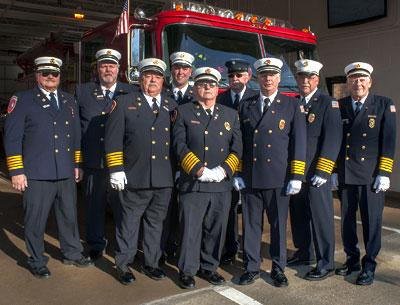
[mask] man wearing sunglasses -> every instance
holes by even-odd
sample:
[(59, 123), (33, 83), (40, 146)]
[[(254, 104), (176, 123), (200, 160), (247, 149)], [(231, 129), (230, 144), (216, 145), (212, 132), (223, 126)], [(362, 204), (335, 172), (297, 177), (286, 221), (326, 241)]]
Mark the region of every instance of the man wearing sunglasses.
[[(75, 94), (78, 103), (82, 132), (82, 147), (84, 175), (84, 189), (86, 212), (86, 240), (90, 248), (89, 255), (93, 261), (98, 259), (102, 256), (107, 244), (105, 236), (105, 215), (107, 204), (112, 194), (109, 190), (109, 178), (108, 171), (105, 164), (104, 147), (104, 136), (105, 126), (111, 107), (112, 101), (116, 99), (119, 95), (124, 95), (132, 91), (133, 87), (125, 83), (118, 81), (119, 66), (119, 62), (121, 55), (117, 50), (109, 49), (100, 49), (96, 54), (98, 82), (91, 82), (76, 86)], [(117, 207), (114, 202), (110, 202), (113, 209)]]
[[(217, 102), (222, 105), (238, 110), (240, 104), (247, 99), (253, 97), (257, 92), (249, 88), (247, 84), (251, 78), (251, 71), (250, 64), (246, 61), (239, 59), (233, 59), (226, 62), (227, 71), (230, 88), (223, 93), (218, 95)], [(233, 263), (239, 248), (238, 231), (238, 205), (240, 197), (239, 189), (234, 189), (232, 192), (232, 199), (227, 229), (224, 251), (221, 260), (221, 264), (227, 265)]]
[(241, 136), (238, 117), (236, 111), (225, 106), (216, 104), (216, 99), (218, 92), (218, 83), (221, 77), (220, 73), (212, 68), (205, 67), (196, 69), (193, 75), (195, 83), (194, 87), (195, 101), (179, 106), (176, 112), (176, 119), (173, 131), (173, 144), (181, 169), (181, 176), (179, 181), (180, 201), (180, 212), (182, 228), (182, 242), (178, 265), (180, 272), (180, 286), (187, 289), (196, 287), (194, 278), (196, 274), (215, 285), (221, 285), (226, 281), (217, 271), (223, 247), (231, 202), (232, 178), (238, 165), (242, 152)]
[(11, 98), (8, 107), (8, 114), (5, 124), (5, 136), (4, 141), (8, 166), (13, 188), (23, 193), (25, 242), (29, 253), (28, 264), (31, 271), (36, 278), (48, 278), (51, 274), (47, 267), (48, 257), (44, 255), (44, 234), (50, 209), (54, 206), (59, 235), (60, 245), (64, 258), (64, 264), (85, 267), (92, 265), (91, 261), (82, 255), (83, 248), (80, 242), (77, 219), (76, 198), (76, 183), (82, 179), (82, 173), (80, 169), (81, 156), (80, 145), (80, 131), (78, 111), (76, 103), (72, 96), (58, 88), (60, 81), (60, 68), (63, 60), (55, 57), (40, 57), (35, 59), (35, 75), (37, 85), (33, 89), (18, 93)]
[(318, 88), (319, 80), (319, 72), (323, 65), (315, 60), (304, 59), (295, 62), (296, 70), (296, 79), (300, 92), (299, 104), (303, 107), (307, 122), (307, 153), (305, 177), (305, 181), (300, 193), (290, 197), (290, 214), (293, 240), (294, 244), (298, 249), (292, 257), (288, 258), (288, 266), (305, 265), (311, 264), (316, 256), (317, 265), (304, 276), (306, 280), (322, 280), (333, 274), (335, 245), (333, 200), (330, 183), (327, 183), (333, 170), (336, 159), (338, 155), (342, 138), (342, 124), (340, 114), (339, 105), (337, 101), (326, 95)]

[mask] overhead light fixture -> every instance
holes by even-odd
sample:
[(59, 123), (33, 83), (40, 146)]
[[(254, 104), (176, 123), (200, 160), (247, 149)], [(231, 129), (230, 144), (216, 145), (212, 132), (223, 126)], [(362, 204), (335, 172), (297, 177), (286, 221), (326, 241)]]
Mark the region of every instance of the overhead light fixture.
[(85, 15), (82, 13), (74, 13), (74, 19), (81, 20), (85, 18)]

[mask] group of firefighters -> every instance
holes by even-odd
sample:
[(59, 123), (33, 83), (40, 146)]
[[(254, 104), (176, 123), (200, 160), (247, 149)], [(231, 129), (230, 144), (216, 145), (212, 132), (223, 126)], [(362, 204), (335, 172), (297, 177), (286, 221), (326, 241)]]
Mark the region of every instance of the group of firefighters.
[[(164, 259), (176, 255), (180, 287), (194, 288), (196, 275), (215, 285), (222, 285), (226, 279), (216, 271), (220, 264), (229, 264), (235, 261), (239, 247), (237, 209), (240, 201), (243, 218), (243, 260), (245, 272), (240, 276), (239, 285), (252, 284), (260, 275), (262, 236), (265, 210), (270, 226), (271, 279), (276, 287), (288, 286), (288, 280), (284, 272), (286, 266), (316, 264), (304, 277), (308, 280), (322, 280), (334, 274), (345, 276), (359, 270), (356, 285), (373, 284), (377, 256), (381, 246), (381, 233), (384, 193), (389, 188), (395, 150), (396, 130), (396, 107), (391, 99), (370, 93), (373, 67), (368, 63), (354, 62), (345, 67), (349, 96), (338, 101), (326, 95), (318, 88), (322, 63), (304, 58), (295, 62), (295, 75), (300, 94), (297, 99), (278, 92), (283, 61), (277, 58), (261, 58), (252, 64), (238, 58), (225, 62), (230, 88), (218, 95), (221, 73), (212, 67), (193, 68), (194, 56), (185, 52), (175, 52), (170, 57), (171, 84), (166, 84), (167, 64), (158, 58), (146, 58), (139, 63), (139, 87), (118, 81), (120, 53), (112, 49), (102, 49), (96, 53), (98, 81), (76, 86), (75, 97), (59, 89), (61, 59), (53, 57), (40, 57), (35, 60), (36, 87), (16, 94), (9, 101), (4, 140), (7, 163), (13, 187), (23, 193), (25, 236), (30, 270), (37, 278), (48, 278), (51, 274), (47, 266), (48, 257), (44, 255), (44, 234), (49, 211), (53, 206), (57, 222), (60, 245), (65, 264), (86, 268), (102, 257), (107, 244), (105, 233), (105, 212), (108, 204), (112, 207), (116, 230), (115, 261), (118, 281), (126, 285), (136, 281), (130, 267), (137, 252), (140, 230), (144, 258), (140, 271), (155, 281), (167, 277), (159, 263)], [(335, 270), (334, 259), (335, 244), (332, 190), (337, 190), (341, 204), (341, 229), (346, 262)], [(82, 181), (86, 210), (86, 242), (89, 248), (88, 256), (84, 255), (77, 224), (76, 183)], [(297, 250), (292, 257), (287, 257), (286, 227), (289, 209), (294, 244)], [(361, 214), (365, 255), (361, 258), (356, 229), (356, 213), (359, 208)], [(246, 85), (252, 76), (253, 64), (260, 90), (254, 92)], [(194, 84), (189, 86), (191, 76)]]

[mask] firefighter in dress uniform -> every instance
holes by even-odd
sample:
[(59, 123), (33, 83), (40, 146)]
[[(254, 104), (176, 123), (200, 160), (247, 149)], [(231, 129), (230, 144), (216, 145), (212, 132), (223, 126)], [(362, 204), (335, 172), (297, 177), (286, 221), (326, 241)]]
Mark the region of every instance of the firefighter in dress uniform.
[[(186, 52), (175, 52), (170, 55), (171, 69), (171, 75), (172, 81), (170, 86), (166, 90), (171, 99), (174, 99), (178, 105), (181, 105), (192, 101), (193, 97), (193, 88), (189, 84), (189, 79), (192, 73), (192, 66), (194, 59), (192, 55)], [(180, 234), (179, 225), (179, 206), (178, 189), (175, 187), (172, 194), (171, 202), (164, 227), (163, 238), (163, 250), (165, 258), (174, 257), (179, 246), (179, 238)], [(175, 177), (175, 183), (177, 186), (178, 183), (180, 172), (177, 170)]]
[[(226, 62), (227, 72), (229, 84), (229, 89), (223, 93), (218, 95), (217, 99), (217, 103), (238, 110), (240, 103), (244, 102), (247, 99), (257, 94), (257, 92), (249, 88), (247, 84), (251, 78), (251, 70), (250, 65), (247, 61), (240, 59), (233, 59)], [(239, 190), (235, 189), (232, 192), (232, 198), (229, 216), (226, 236), (224, 253), (221, 258), (221, 264), (230, 264), (234, 262), (237, 253), (240, 245), (238, 235), (238, 206), (240, 199), (240, 194)]]
[[(355, 62), (345, 67), (345, 73), (347, 77), (347, 85), (351, 95), (339, 101), (343, 126), (343, 139), (337, 163), (337, 174), (332, 175), (332, 180), (334, 187), (338, 187), (338, 191), (341, 207), (342, 240), (346, 257), (346, 261), (342, 267), (336, 269), (336, 275), (348, 275), (355, 271), (361, 270), (355, 283), (359, 285), (369, 285), (373, 283), (376, 266), (376, 258), (381, 247), (381, 232), (385, 193), (390, 188), (390, 177), (393, 167), (396, 143), (396, 107), (390, 98), (369, 93), (372, 83), (371, 75), (373, 68), (369, 63)], [(356, 218), (356, 210), (360, 209), (365, 249), (365, 254), (360, 263), (360, 252), (358, 245)]]
[(8, 110), (8, 114), (5, 124), (5, 132), (4, 141), (8, 167), (13, 187), (17, 190), (23, 192), (24, 226), (26, 246), (29, 254), (28, 263), (31, 272), (38, 278), (48, 278), (51, 274), (47, 267), (48, 257), (44, 255), (44, 233), (50, 209), (54, 207), (57, 223), (61, 250), (64, 258), (64, 264), (85, 267), (92, 265), (91, 261), (82, 255), (83, 248), (80, 242), (77, 219), (76, 194), (76, 183), (82, 179), (82, 172), (79, 164), (81, 160), (79, 115), (77, 106), (73, 96), (59, 89), (61, 59), (47, 56), (35, 58), (35, 73), (37, 85), (33, 89), (18, 93), (10, 99)]
[[(293, 240), (295, 245), (298, 249), (292, 258), (288, 258), (288, 266), (310, 264), (316, 255), (317, 265), (304, 276), (306, 280), (321, 280), (333, 274), (334, 268), (334, 257), (335, 245), (333, 201), (330, 183), (327, 182), (332, 172), (340, 148), (342, 137), (342, 125), (340, 114), (339, 103), (318, 89), (319, 79), (319, 72), (323, 65), (316, 61), (305, 59), (294, 62), (297, 69), (296, 79), (300, 92), (300, 104), (304, 109), (307, 120), (307, 147), (305, 181), (300, 192), (290, 198), (290, 214)], [(313, 250), (312, 239), (314, 243), (315, 255)]]
[(244, 258), (246, 272), (240, 277), (239, 284), (246, 285), (253, 283), (255, 279), (259, 277), (261, 260), (260, 253), (263, 224), (263, 212), (266, 211), (270, 225), (271, 238), (270, 253), (272, 260), (272, 266), (271, 277), (275, 286), (279, 287), (288, 285), (288, 281), (284, 273), (284, 269), (286, 265), (286, 227), (289, 204), (289, 195), (294, 195), (300, 191), (305, 170), (306, 146), (306, 127), (304, 111), (295, 99), (281, 94), (278, 91), (282, 61), (276, 58), (264, 58), (258, 60), (254, 63), (260, 88), (259, 94), (240, 105), (239, 114), (243, 137), (243, 155), (241, 171), (234, 181), (236, 187), (243, 190), (244, 200), (242, 209), (244, 226)]
[[(82, 135), (82, 151), (83, 161), (82, 166), (85, 172), (84, 179), (84, 190), (86, 209), (86, 240), (90, 248), (89, 255), (93, 261), (101, 257), (106, 247), (107, 243), (105, 236), (105, 214), (108, 201), (109, 189), (109, 174), (105, 163), (104, 148), (104, 139), (105, 125), (111, 108), (112, 100), (120, 96), (133, 91), (133, 86), (117, 81), (119, 70), (119, 62), (121, 55), (118, 51), (111, 49), (100, 49), (96, 54), (98, 82), (90, 82), (76, 87), (75, 96), (78, 104), (81, 123)], [(116, 203), (112, 202), (113, 208), (116, 208)]]
[(171, 139), (171, 115), (177, 103), (167, 99), (161, 94), (165, 73), (166, 65), (162, 60), (154, 58), (143, 59), (139, 64), (139, 74), (140, 90), (126, 95), (119, 96), (117, 101), (113, 101), (112, 107), (109, 118), (106, 124), (105, 141), (106, 160), (110, 173), (110, 185), (119, 192), (121, 215), (116, 224), (116, 238), (117, 242), (116, 261), (118, 279), (123, 284), (130, 284), (136, 279), (130, 270), (127, 265), (133, 262), (137, 249), (139, 228), (143, 222), (143, 242), (144, 262), (140, 271), (154, 280), (160, 280), (165, 278), (165, 273), (158, 265), (162, 253), (161, 244), (161, 237), (174, 183), (173, 178), (173, 161)]
[(231, 201), (232, 184), (231, 179), (238, 165), (242, 152), (241, 136), (237, 112), (225, 106), (216, 104), (216, 99), (218, 92), (218, 83), (221, 77), (220, 73), (215, 69), (207, 67), (203, 67), (195, 70), (193, 75), (195, 83), (194, 85), (195, 101), (179, 106), (176, 113), (176, 119), (173, 131), (173, 144), (181, 169), (181, 175), (179, 180), (180, 202), (180, 221), (182, 228), (182, 240), (178, 266), (180, 273), (180, 287), (185, 288), (195, 288), (194, 275), (198, 275), (215, 285), (221, 285), (226, 281), (217, 271), (224, 243), (227, 223)]

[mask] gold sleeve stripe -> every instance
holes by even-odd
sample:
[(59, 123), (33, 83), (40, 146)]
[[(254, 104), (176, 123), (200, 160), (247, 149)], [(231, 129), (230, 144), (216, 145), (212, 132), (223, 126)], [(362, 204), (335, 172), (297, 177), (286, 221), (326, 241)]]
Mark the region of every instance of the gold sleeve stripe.
[(9, 170), (9, 171), (19, 169), (24, 168), (23, 164), (22, 155), (17, 155), (13, 156), (7, 157), (7, 166)]
[(296, 160), (292, 160), (291, 163), (291, 174), (295, 174), (304, 175), (305, 171), (305, 166), (306, 166), (305, 162)]
[(232, 154), (229, 154), (225, 161), (230, 168), (233, 174), (237, 168), (239, 164), (239, 160), (236, 155)]
[(318, 162), (316, 168), (318, 170), (320, 170), (328, 173), (331, 174), (335, 165), (335, 162), (325, 158), (320, 157), (318, 160)]
[(74, 160), (75, 158), (75, 163), (81, 163), (82, 161), (82, 156), (81, 151), (75, 151)]
[(380, 157), (379, 168), (379, 169), (387, 172), (392, 173), (394, 161), (393, 159), (385, 157)]
[(181, 163), (181, 167), (188, 175), (190, 172), (197, 163), (201, 161), (200, 160), (193, 152), (190, 152), (186, 154)]
[(242, 160), (239, 160), (238, 167), (237, 165), (236, 172), (242, 172), (243, 168), (243, 164)]
[(119, 166), (123, 165), (123, 152), (112, 152), (114, 153), (110, 153), (106, 154), (106, 159), (107, 165), (108, 167)]

